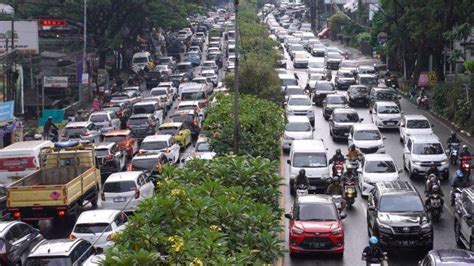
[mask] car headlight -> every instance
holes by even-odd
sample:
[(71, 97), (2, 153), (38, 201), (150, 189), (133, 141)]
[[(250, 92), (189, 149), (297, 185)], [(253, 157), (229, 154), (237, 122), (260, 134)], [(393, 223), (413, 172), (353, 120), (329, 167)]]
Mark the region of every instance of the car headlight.
[(440, 162), (442, 164), (440, 165), (444, 165), (448, 164), (448, 160), (447, 159)]
[(296, 227), (292, 227), (291, 232), (294, 234), (300, 235), (304, 233), (304, 230), (300, 228)]
[(421, 165), (422, 162), (420, 161), (412, 161), (412, 164), (419, 165)]
[(431, 222), (430, 224), (427, 220), (423, 220), (425, 221), (421, 224), (421, 228), (423, 232), (428, 232), (432, 231)]
[(380, 229), (389, 230), (391, 231), (391, 227), (390, 226), (379, 222), (378, 225)]
[(342, 228), (338, 227), (334, 229), (331, 231), (332, 234), (337, 235), (341, 233), (342, 233)]

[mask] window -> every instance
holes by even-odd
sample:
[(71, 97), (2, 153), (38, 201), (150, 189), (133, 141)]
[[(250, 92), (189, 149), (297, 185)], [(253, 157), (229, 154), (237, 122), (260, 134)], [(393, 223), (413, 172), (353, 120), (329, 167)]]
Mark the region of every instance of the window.
[(419, 197), (415, 195), (406, 195), (402, 196), (398, 195), (386, 195), (381, 198), (379, 211), (384, 212), (423, 212), (424, 208), (423, 204)]
[(407, 147), (410, 152), (411, 150), (412, 142), (410, 138), (407, 143)]
[(421, 120), (408, 120), (407, 124), (407, 128), (421, 129), (422, 128), (430, 128), (430, 125), (428, 121), (423, 119)]
[(294, 153), (293, 158), (293, 162), (292, 160), (293, 167), (302, 168), (313, 168), (326, 167), (327, 165), (327, 161), (326, 154), (324, 153)]
[(85, 224), (76, 224), (75, 229), (74, 227), (74, 232), (80, 234), (100, 234), (104, 232), (108, 232), (111, 231), (110, 224), (106, 223), (89, 223)]
[(299, 221), (336, 221), (338, 218), (336, 209), (334, 205), (330, 203), (326, 204), (313, 204), (309, 203), (307, 204), (301, 204), (296, 208), (297, 214), (295, 218)]
[(359, 130), (355, 132), (353, 138), (356, 140), (380, 140), (381, 138), (380, 132), (377, 130)]
[(16, 224), (11, 227), (6, 235), (6, 241), (10, 244), (12, 245), (14, 243), (18, 240), (22, 238), (24, 235), (21, 231), (19, 224)]
[(126, 214), (122, 212), (118, 214), (114, 221), (117, 227), (121, 226), (127, 223), (128, 222), (128, 218)]
[(105, 182), (104, 185), (103, 191), (107, 193), (116, 193), (132, 191), (136, 190), (136, 183), (133, 181), (123, 181), (119, 182)]
[(306, 132), (311, 131), (311, 127), (310, 123), (300, 122), (291, 122), (286, 125), (286, 131), (295, 132)]
[(91, 255), (93, 255), (94, 250), (91, 245), (86, 241), (81, 241), (76, 247), (71, 254), (72, 262), (73, 260), (74, 265), (82, 265), (82, 263), (86, 261)]
[(414, 144), (413, 148), (413, 152), (414, 154), (423, 155), (434, 155), (443, 154), (443, 150), (441, 144), (439, 143), (423, 143), (421, 144)]
[(394, 161), (367, 161), (365, 165), (365, 171), (368, 173), (394, 173), (396, 172), (396, 168), (393, 162)]

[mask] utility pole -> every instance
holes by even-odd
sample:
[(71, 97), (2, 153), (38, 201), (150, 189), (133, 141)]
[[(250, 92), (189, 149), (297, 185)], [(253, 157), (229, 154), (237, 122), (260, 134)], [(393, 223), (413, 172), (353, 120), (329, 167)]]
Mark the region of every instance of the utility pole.
[(234, 74), (234, 81), (233, 85), (234, 91), (234, 107), (233, 109), (234, 127), (233, 151), (235, 155), (239, 154), (240, 131), (239, 118), (239, 34), (239, 17), (238, 12), (239, 4), (239, 0), (234, 0), (235, 18), (235, 52), (236, 56)]
[[(87, 0), (84, 0), (83, 22), (83, 45), (82, 66), (82, 75), (84, 75), (87, 66), (86, 62), (87, 54), (86, 49), (87, 51)], [(85, 86), (82, 83), (82, 76), (78, 77), (79, 83), (79, 100), (82, 106), (83, 103), (84, 91)]]

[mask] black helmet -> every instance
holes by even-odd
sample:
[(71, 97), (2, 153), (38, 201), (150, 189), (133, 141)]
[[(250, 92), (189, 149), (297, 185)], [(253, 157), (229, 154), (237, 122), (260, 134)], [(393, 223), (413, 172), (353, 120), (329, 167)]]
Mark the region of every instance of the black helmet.
[(432, 192), (439, 192), (440, 191), (440, 187), (437, 185), (433, 185), (432, 188)]
[(305, 169), (300, 169), (299, 171), (299, 175), (304, 176), (305, 174)]
[(340, 177), (339, 176), (336, 176), (333, 178), (333, 182), (339, 182), (340, 181)]
[(452, 132), (450, 133), (452, 138), (455, 138), (456, 137), (456, 133), (454, 131), (450, 131)]
[(355, 144), (351, 144), (350, 147), (351, 150), (355, 150), (356, 146), (355, 148)]
[(433, 161), (430, 166), (432, 168), (436, 168), (436, 165)]
[(337, 149), (336, 152), (337, 155), (340, 155), (341, 153), (341, 149)]

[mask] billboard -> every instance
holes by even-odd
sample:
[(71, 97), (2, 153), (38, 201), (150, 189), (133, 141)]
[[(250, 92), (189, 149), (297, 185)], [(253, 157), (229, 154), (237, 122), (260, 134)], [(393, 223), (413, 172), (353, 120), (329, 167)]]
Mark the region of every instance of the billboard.
[[(39, 49), (38, 34), (38, 21), (14, 21), (14, 45), (17, 52), (24, 53), (38, 53)], [(12, 24), (11, 21), (0, 21), (0, 52), (6, 52), (6, 42), (8, 38), (8, 48), (11, 49)]]

